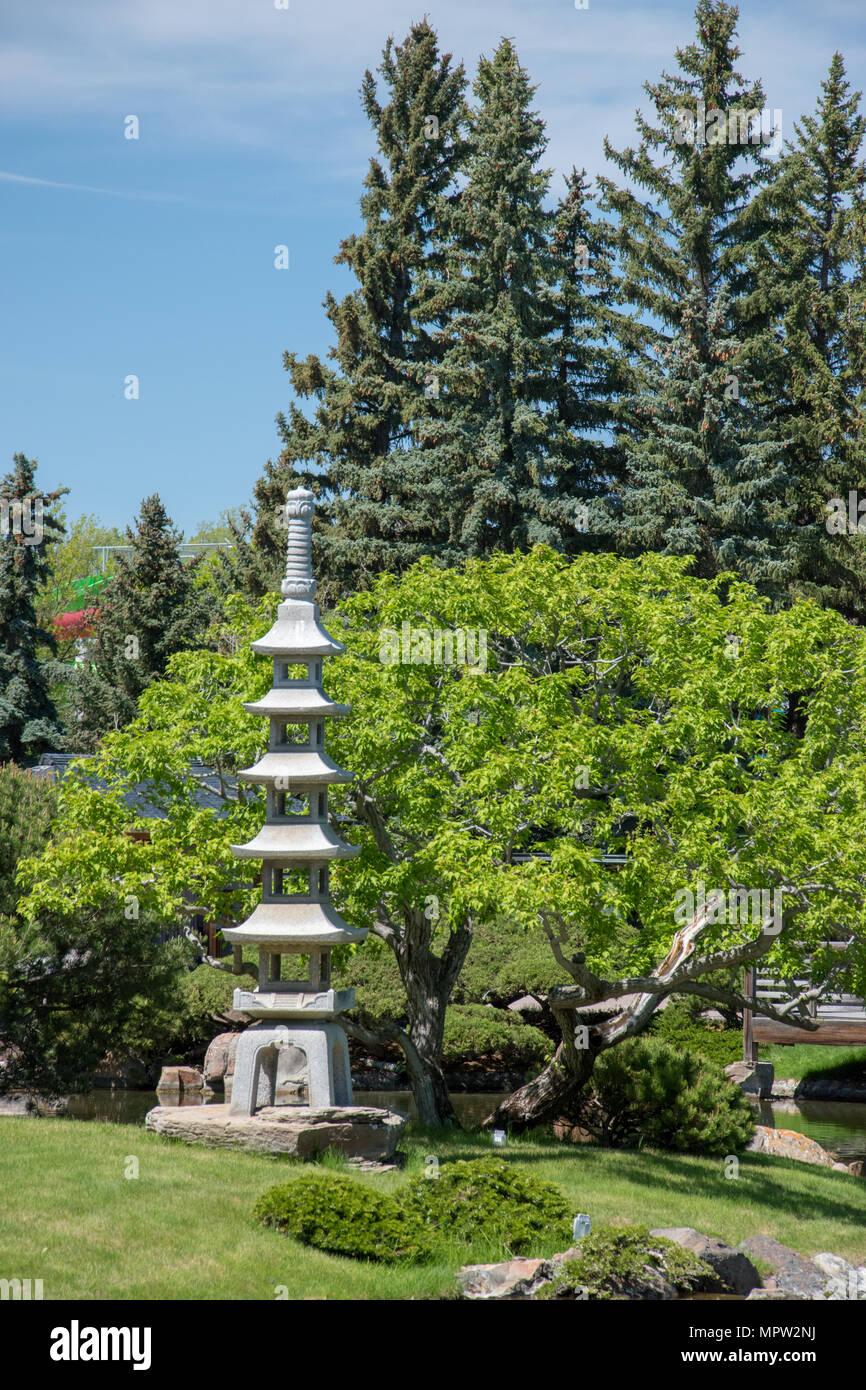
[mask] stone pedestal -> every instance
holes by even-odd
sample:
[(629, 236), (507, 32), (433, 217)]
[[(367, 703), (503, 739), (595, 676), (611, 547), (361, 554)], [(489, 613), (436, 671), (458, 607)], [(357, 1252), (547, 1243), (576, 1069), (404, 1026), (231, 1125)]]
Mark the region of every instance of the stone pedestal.
[(231, 1115), (252, 1116), (263, 1107), (274, 1107), (279, 1095), (283, 1103), (295, 1108), (304, 1106), (318, 1110), (335, 1106), (351, 1106), (352, 1090), (346, 1034), (337, 1023), (290, 1021), (255, 1024), (240, 1035), (237, 1045), (231, 1103)]
[(156, 1107), (145, 1117), (148, 1131), (190, 1143), (259, 1152), (284, 1154), (300, 1158), (311, 1157), (326, 1149), (332, 1149), (349, 1157), (357, 1157), (381, 1163), (392, 1161), (407, 1119), (405, 1115), (374, 1107), (352, 1106), (314, 1108), (291, 1106), (265, 1106), (252, 1117), (234, 1114), (228, 1104), (188, 1107)]

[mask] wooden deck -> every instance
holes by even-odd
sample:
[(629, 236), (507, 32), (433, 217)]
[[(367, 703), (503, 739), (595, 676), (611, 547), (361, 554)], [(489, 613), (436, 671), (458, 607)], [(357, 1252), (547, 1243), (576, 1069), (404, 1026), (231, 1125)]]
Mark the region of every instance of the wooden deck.
[[(748, 1014), (744, 1023), (744, 1036), (751, 1029), (752, 1041), (756, 1044), (792, 1045), (799, 1044), (842, 1046), (866, 1046), (866, 1008), (863, 1001), (852, 995), (842, 994), (818, 1005), (813, 1015), (819, 1027), (814, 1031), (789, 1026), (756, 1014)], [(768, 977), (759, 977), (757, 983), (757, 997), (767, 999), (774, 1003), (782, 1003), (787, 995)]]

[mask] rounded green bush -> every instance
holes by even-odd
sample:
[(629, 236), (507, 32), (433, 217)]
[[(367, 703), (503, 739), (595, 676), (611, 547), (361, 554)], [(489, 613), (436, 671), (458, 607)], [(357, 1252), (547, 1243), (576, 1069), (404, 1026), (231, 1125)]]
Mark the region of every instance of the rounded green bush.
[(615, 1147), (647, 1146), (698, 1154), (726, 1154), (743, 1148), (754, 1133), (753, 1111), (737, 1086), (728, 1080), (719, 1069), (698, 1054), (648, 1038), (633, 1038), (601, 1054), (594, 1067), (590, 1090), (579, 1106), (579, 1123), (606, 1144)]
[(557, 1187), (499, 1159), (485, 1158), (442, 1164), (437, 1178), (417, 1178), (396, 1197), (404, 1212), (451, 1243), (493, 1242), (516, 1254), (535, 1248), (539, 1242), (554, 1242), (558, 1248), (566, 1248), (572, 1239), (572, 1210)]
[(691, 1011), (676, 1002), (657, 1014), (651, 1026), (649, 1035), (678, 1049), (684, 1048), (697, 1053), (722, 1068), (742, 1058), (742, 1033), (739, 1029), (712, 1027), (695, 1018)]
[(475, 1004), (450, 1006), (446, 1013), (443, 1048), (443, 1061), (447, 1066), (482, 1057), (494, 1057), (505, 1066), (541, 1069), (554, 1053), (553, 1043), (538, 1029), (525, 1023), (512, 1011)]
[(312, 1172), (303, 1174), (290, 1183), (270, 1187), (256, 1202), (253, 1215), (261, 1224), (275, 1228), (305, 1244), (330, 1253), (360, 1259), (388, 1262), (416, 1262), (428, 1258), (432, 1252), (432, 1244), (420, 1221), (407, 1212), (396, 1200), (348, 1177)]

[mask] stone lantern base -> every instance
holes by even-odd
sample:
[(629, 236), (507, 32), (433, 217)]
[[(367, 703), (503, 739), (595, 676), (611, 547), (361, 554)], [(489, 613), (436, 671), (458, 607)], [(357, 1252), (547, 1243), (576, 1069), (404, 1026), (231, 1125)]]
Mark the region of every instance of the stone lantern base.
[(253, 1117), (234, 1114), (228, 1104), (190, 1106), (157, 1106), (148, 1113), (145, 1122), (148, 1131), (194, 1144), (269, 1153), (280, 1153), (300, 1158), (311, 1157), (326, 1149), (380, 1163), (393, 1161), (398, 1141), (407, 1122), (407, 1116), (390, 1110), (363, 1106), (336, 1106), (316, 1109), (291, 1105), (263, 1107)]

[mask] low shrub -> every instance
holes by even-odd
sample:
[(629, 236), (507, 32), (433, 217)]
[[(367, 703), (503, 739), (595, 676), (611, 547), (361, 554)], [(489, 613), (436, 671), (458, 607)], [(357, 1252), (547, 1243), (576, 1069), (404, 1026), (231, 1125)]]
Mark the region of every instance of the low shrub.
[(437, 1178), (417, 1178), (397, 1196), (402, 1209), (431, 1231), (438, 1232), (451, 1243), (481, 1241), (499, 1244), (513, 1255), (532, 1249), (541, 1241), (555, 1241), (560, 1248), (567, 1248), (572, 1238), (572, 1211), (558, 1188), (502, 1160), (485, 1158), (443, 1164)]
[(567, 1262), (550, 1283), (544, 1286), (536, 1296), (540, 1299), (577, 1299), (610, 1300), (637, 1297), (649, 1298), (662, 1296), (662, 1279), (684, 1294), (716, 1285), (712, 1271), (698, 1256), (663, 1237), (651, 1236), (647, 1226), (609, 1227), (581, 1239), (579, 1256)]
[(737, 1029), (711, 1026), (694, 1017), (694, 1011), (682, 1005), (677, 1001), (656, 1015), (651, 1026), (650, 1035), (676, 1048), (684, 1048), (697, 1053), (722, 1068), (742, 1058), (742, 1032)]
[(578, 1105), (578, 1124), (609, 1147), (652, 1147), (699, 1154), (726, 1154), (743, 1148), (754, 1133), (753, 1112), (743, 1094), (713, 1064), (693, 1052), (645, 1037), (631, 1039), (603, 1053), (595, 1064), (590, 1089)]
[(290, 1183), (271, 1187), (256, 1202), (253, 1215), (261, 1224), (275, 1228), (301, 1242), (332, 1254), (374, 1261), (411, 1263), (428, 1258), (432, 1252), (432, 1243), (421, 1222), (404, 1208), (399, 1201), (347, 1177), (321, 1173), (305, 1173)]
[(444, 1164), (436, 1177), (419, 1177), (394, 1195), (385, 1195), (349, 1177), (321, 1172), (305, 1173), (292, 1182), (270, 1188), (256, 1201), (254, 1219), (308, 1245), (332, 1254), (384, 1262), (418, 1262), (459, 1245), (500, 1251), (504, 1257), (543, 1246), (568, 1247), (572, 1233), (571, 1209), (558, 1188), (497, 1159), (487, 1158)]
[(446, 1067), (483, 1057), (494, 1058), (504, 1066), (529, 1070), (542, 1068), (553, 1054), (554, 1048), (550, 1040), (536, 1028), (527, 1024), (513, 1011), (476, 1004), (450, 1005), (446, 1013), (443, 1049), (443, 1061)]

